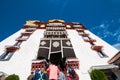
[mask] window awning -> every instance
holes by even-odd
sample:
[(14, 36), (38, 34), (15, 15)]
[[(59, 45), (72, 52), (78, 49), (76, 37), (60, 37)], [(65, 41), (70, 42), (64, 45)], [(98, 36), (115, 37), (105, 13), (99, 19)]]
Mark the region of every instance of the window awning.
[(6, 50), (9, 52), (13, 52), (20, 48), (19, 46), (13, 46), (7, 45), (9, 46), (5, 46)]
[(90, 35), (87, 33), (82, 33), (84, 34), (79, 34), (79, 35), (84, 37), (88, 37)]
[(107, 65), (105, 65), (93, 66), (89, 69), (94, 70), (96, 69), (99, 70), (112, 69), (118, 69), (119, 67), (119, 66), (111, 64)]
[(23, 28), (37, 28), (39, 26), (37, 25), (27, 25), (25, 24)]
[(96, 42), (96, 40), (94, 39), (84, 39), (85, 42)]
[(44, 59), (42, 60), (32, 60), (32, 63), (39, 63), (46, 62), (46, 60)]
[(92, 48), (90, 49), (92, 49), (99, 52), (100, 51), (102, 50), (103, 46), (99, 46), (95, 45), (90, 47)]
[(78, 29), (75, 31), (80, 32), (84, 32), (84, 29)]
[(27, 33), (28, 32), (31, 32), (36, 30), (36, 28), (26, 28)]
[(20, 42), (25, 41), (28, 39), (26, 38), (17, 38), (16, 41)]
[(72, 61), (78, 61), (78, 62), (80, 61), (76, 58), (69, 58), (65, 61), (71, 62)]
[(20, 34), (25, 35), (30, 35), (34, 32), (23, 32)]

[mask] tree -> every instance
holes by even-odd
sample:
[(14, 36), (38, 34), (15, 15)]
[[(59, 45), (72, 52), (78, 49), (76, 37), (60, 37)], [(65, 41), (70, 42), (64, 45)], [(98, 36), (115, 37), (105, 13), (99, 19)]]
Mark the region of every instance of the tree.
[(13, 75), (9, 75), (9, 76), (4, 79), (6, 80), (20, 80), (18, 75), (12, 74)]
[(91, 79), (94, 80), (108, 80), (107, 76), (105, 75), (103, 71), (99, 70), (93, 70), (90, 74)]

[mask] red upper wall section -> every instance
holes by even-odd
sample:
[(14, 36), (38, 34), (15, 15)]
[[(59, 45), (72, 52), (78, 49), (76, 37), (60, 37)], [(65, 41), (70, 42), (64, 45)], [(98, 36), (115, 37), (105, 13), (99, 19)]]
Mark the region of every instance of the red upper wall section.
[[(85, 26), (80, 23), (76, 22), (70, 22), (72, 23), (68, 22), (64, 22), (63, 20), (50, 20), (47, 22), (41, 22), (35, 21), (31, 24), (37, 25), (35, 26), (26, 24), (22, 27), (25, 28), (33, 28), (42, 29), (46, 29), (46, 27), (55, 27), (55, 25), (54, 24), (56, 24), (57, 26), (56, 27), (61, 27), (62, 26), (67, 28), (65, 29), (78, 29), (76, 28), (83, 29), (87, 29)], [(54, 26), (52, 26), (52, 22), (53, 23)], [(57, 25), (58, 24), (62, 24), (61, 25)], [(29, 22), (29, 21), (28, 20), (28, 22)]]

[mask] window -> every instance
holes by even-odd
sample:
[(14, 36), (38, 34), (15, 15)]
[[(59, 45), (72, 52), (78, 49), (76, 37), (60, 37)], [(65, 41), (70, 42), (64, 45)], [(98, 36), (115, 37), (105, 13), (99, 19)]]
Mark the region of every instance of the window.
[(43, 28), (45, 27), (45, 26), (44, 24), (39, 27)]
[(29, 35), (24, 35), (20, 38), (29, 38)]
[(66, 25), (67, 28), (71, 28), (71, 26), (70, 25)]
[(99, 50), (98, 55), (102, 58), (108, 57), (104, 52), (100, 51)]
[(18, 42), (13, 45), (15, 46), (20, 46), (22, 42)]
[(90, 48), (93, 50), (97, 51), (99, 56), (102, 58), (107, 57), (109, 57), (103, 52), (102, 51), (103, 46), (98, 46), (94, 45)]
[(14, 52), (9, 52), (7, 51), (1, 55), (0, 58), (1, 61), (9, 60), (12, 56)]

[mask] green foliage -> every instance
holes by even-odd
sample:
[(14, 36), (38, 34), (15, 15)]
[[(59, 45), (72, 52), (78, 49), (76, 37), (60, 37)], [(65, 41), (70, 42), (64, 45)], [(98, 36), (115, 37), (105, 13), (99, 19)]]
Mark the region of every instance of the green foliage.
[(103, 71), (97, 70), (93, 70), (90, 74), (91, 79), (94, 80), (108, 80), (106, 75), (105, 75)]
[(12, 74), (13, 75), (9, 75), (9, 76), (4, 79), (6, 80), (20, 80), (18, 75)]

